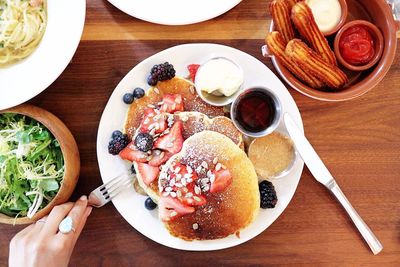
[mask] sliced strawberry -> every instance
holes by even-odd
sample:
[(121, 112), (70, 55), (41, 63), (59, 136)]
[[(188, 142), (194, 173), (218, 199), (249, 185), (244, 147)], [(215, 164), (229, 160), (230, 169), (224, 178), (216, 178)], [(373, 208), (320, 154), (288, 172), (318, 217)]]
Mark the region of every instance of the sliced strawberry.
[(149, 108), (145, 109), (143, 113), (144, 113), (145, 117), (147, 115), (154, 115), (152, 116), (156, 115), (156, 113), (154, 109), (155, 108)]
[(162, 104), (161, 110), (168, 113), (173, 113), (177, 111), (184, 111), (184, 107), (183, 100), (182, 96), (179, 94), (165, 94), (163, 98), (163, 106)]
[(165, 135), (158, 138), (152, 147), (168, 151), (173, 155), (181, 151), (183, 143), (183, 138), (182, 133), (183, 125), (182, 121), (176, 121), (172, 126), (169, 133)]
[(149, 165), (157, 167), (160, 166), (168, 160), (172, 155), (172, 154), (166, 151), (165, 152), (163, 151), (157, 150), (153, 150), (152, 152), (151, 159), (148, 163)]
[(136, 162), (147, 162), (147, 154), (141, 151), (137, 150), (137, 149), (135, 146), (133, 141), (119, 153), (119, 155), (122, 159), (131, 161), (131, 162), (135, 161)]
[(207, 203), (206, 197), (200, 194), (196, 194), (195, 189), (194, 191), (195, 184), (193, 183), (191, 183), (187, 185), (188, 192), (183, 192), (181, 189), (182, 197), (179, 198), (180, 201), (186, 205), (191, 206), (201, 206)]
[(142, 178), (144, 183), (149, 186), (151, 183), (152, 182), (157, 178), (160, 171), (161, 170), (157, 167), (154, 167), (148, 164), (142, 163), (137, 163), (138, 165), (138, 169), (139, 173)]
[[(199, 187), (196, 192), (195, 187), (195, 182), (198, 178), (196, 172), (188, 173), (186, 165), (179, 163), (175, 163), (173, 167), (175, 171), (179, 167), (179, 172), (173, 172), (169, 169), (169, 175), (171, 179), (175, 179), (175, 184), (172, 188), (174, 192), (180, 191), (177, 197), (180, 201), (186, 205), (191, 206), (200, 206), (206, 204), (207, 201), (205, 197), (201, 195), (201, 191)], [(180, 186), (176, 186), (177, 183), (183, 185), (183, 187)], [(187, 182), (182, 183), (183, 178)], [(187, 178), (191, 178), (189, 183)], [(180, 177), (180, 179), (177, 178), (178, 174)]]
[(190, 78), (194, 83), (195, 81), (195, 77), (197, 73), (198, 69), (201, 66), (198, 64), (191, 64), (187, 66), (188, 71), (189, 71)]
[(196, 210), (192, 207), (190, 207), (185, 205), (178, 200), (174, 198), (170, 197), (161, 197), (159, 200), (159, 216), (162, 221), (170, 221), (177, 218), (187, 214), (193, 213)]
[(140, 129), (141, 132), (143, 132), (147, 133), (151, 131), (151, 129), (155, 129), (155, 133), (160, 133), (167, 129), (168, 125), (167, 126), (166, 116), (165, 114), (161, 114), (156, 112), (153, 108), (149, 108), (144, 111), (144, 116), (141, 122)]
[(215, 179), (213, 183), (211, 183), (211, 185), (210, 192), (213, 193), (219, 192), (225, 190), (232, 182), (232, 177), (229, 170), (225, 169), (222, 169), (218, 171), (214, 171), (213, 174), (215, 175)]

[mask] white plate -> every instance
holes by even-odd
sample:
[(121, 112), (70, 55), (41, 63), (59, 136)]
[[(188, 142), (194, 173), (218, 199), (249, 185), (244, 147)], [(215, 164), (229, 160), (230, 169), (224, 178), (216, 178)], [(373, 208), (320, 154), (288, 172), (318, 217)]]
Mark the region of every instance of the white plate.
[(37, 49), (27, 58), (7, 68), (0, 68), (0, 91), (2, 95), (0, 98), (0, 110), (20, 104), (32, 98), (40, 93), (53, 83), (65, 69), (71, 60), (78, 46), (83, 30), (85, 18), (86, 4), (86, 0), (48, 0), (48, 22), (44, 36)]
[[(173, 47), (151, 56), (134, 67), (120, 82), (109, 99), (102, 116), (99, 127), (97, 141), (97, 153), (100, 171), (103, 182), (107, 182), (117, 175), (130, 169), (130, 164), (117, 156), (113, 156), (108, 153), (107, 148), (112, 132), (117, 129), (122, 129), (128, 106), (122, 102), (123, 95), (137, 87), (147, 88), (146, 78), (152, 66), (167, 61), (173, 64), (177, 72), (177, 75), (182, 77), (187, 75), (186, 65), (194, 63), (201, 63), (210, 58), (220, 56), (232, 59), (243, 68), (245, 80), (244, 88), (255, 86), (262, 86), (270, 88), (277, 94), (283, 105), (283, 112), (289, 112), (294, 118), (297, 124), (302, 128), (302, 120), (298, 109), (293, 99), (283, 84), (264, 64), (253, 57), (239, 50), (225, 46), (213, 44), (186, 44)], [(199, 251), (223, 249), (240, 244), (256, 236), (262, 232), (277, 219), (289, 203), (295, 192), (304, 165), (301, 159), (297, 158), (292, 171), (286, 176), (274, 182), (278, 197), (277, 206), (273, 209), (262, 210), (254, 222), (248, 227), (242, 231), (239, 239), (234, 235), (223, 239), (207, 241), (195, 241), (189, 242), (171, 236), (157, 217), (157, 209), (150, 212), (144, 208), (145, 197), (137, 194), (132, 187), (116, 197), (113, 202), (120, 214), (138, 231), (149, 238), (163, 245), (177, 249)], [(282, 122), (279, 130), (284, 130)]]
[(184, 25), (196, 23), (214, 18), (228, 11), (241, 2), (241, 0), (108, 0), (109, 2), (122, 11), (134, 17), (150, 22), (167, 25)]

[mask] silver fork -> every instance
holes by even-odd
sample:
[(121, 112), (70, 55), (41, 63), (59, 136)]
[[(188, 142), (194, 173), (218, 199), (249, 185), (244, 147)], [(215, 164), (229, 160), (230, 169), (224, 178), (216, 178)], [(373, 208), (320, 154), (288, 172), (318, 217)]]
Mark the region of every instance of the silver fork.
[(106, 183), (100, 186), (91, 192), (88, 200), (90, 205), (94, 207), (99, 208), (103, 206), (112, 200), (116, 196), (123, 191), (128, 188), (133, 184), (133, 178), (129, 175), (127, 173), (123, 173), (114, 178)]

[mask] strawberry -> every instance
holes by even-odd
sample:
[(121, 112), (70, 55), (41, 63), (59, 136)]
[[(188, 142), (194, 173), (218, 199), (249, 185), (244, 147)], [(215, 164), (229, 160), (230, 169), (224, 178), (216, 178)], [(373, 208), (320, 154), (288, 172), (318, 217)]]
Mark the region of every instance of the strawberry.
[(124, 148), (119, 154), (119, 155), (122, 159), (131, 161), (131, 162), (135, 161), (136, 162), (147, 162), (147, 154), (143, 152), (138, 150), (135, 146), (133, 140), (129, 145)]
[(178, 94), (165, 94), (163, 98), (163, 103), (161, 109), (163, 112), (172, 113), (176, 112), (177, 111), (184, 111), (184, 106), (182, 96)]
[(158, 138), (155, 142), (152, 148), (156, 148), (168, 151), (169, 152), (173, 155), (181, 151), (183, 143), (183, 138), (182, 134), (183, 124), (181, 121), (176, 121), (172, 126), (169, 133)]
[(159, 200), (159, 216), (162, 221), (167, 222), (187, 214), (193, 213), (196, 210), (192, 207), (186, 206), (177, 199), (170, 197), (161, 197)]
[(148, 164), (144, 163), (137, 163), (138, 165), (138, 171), (142, 178), (145, 184), (149, 186), (154, 180), (156, 180), (160, 171), (158, 167), (154, 167)]
[[(167, 126), (166, 118), (165, 114), (157, 114), (157, 113), (153, 108), (149, 108), (144, 111), (144, 116), (141, 122), (140, 129), (140, 131), (146, 133), (150, 132), (151, 128), (156, 128), (155, 133), (160, 133), (167, 129), (168, 124)], [(155, 118), (157, 119), (155, 121), (154, 117)]]
[(211, 185), (210, 192), (213, 193), (219, 192), (225, 190), (232, 182), (232, 177), (229, 170), (225, 169), (222, 169), (218, 171), (214, 171), (213, 174), (215, 175), (215, 179), (213, 183), (211, 183)]
[(148, 163), (149, 165), (157, 167), (161, 165), (167, 161), (172, 155), (172, 154), (168, 152), (164, 152), (159, 150), (153, 150), (152, 152), (151, 159)]
[(199, 67), (201, 66), (198, 64), (191, 64), (187, 66), (187, 68), (189, 72), (189, 76), (192, 81), (195, 82), (195, 77)]
[[(179, 198), (180, 201), (186, 205), (191, 206), (201, 206), (207, 203), (206, 197), (200, 194), (196, 194), (194, 188), (196, 186), (194, 182), (192, 182), (186, 186), (188, 190), (188, 192), (184, 192), (181, 189), (182, 197)], [(191, 197), (187, 197), (188, 195), (188, 193), (192, 195)]]
[[(197, 194), (195, 188), (195, 182), (198, 178), (196, 172), (192, 172), (190, 176), (191, 182), (181, 185), (185, 185), (182, 187), (177, 187), (176, 185), (172, 187), (173, 191), (181, 191), (177, 198), (184, 204), (188, 206), (199, 206), (203, 205), (207, 202), (205, 197), (201, 195), (200, 187), (197, 192)], [(183, 178), (186, 179), (185, 176), (189, 174), (187, 170), (186, 165), (179, 163), (175, 163), (177, 164), (173, 165), (175, 171), (178, 167), (180, 169), (177, 173), (169, 171), (170, 178), (177, 180), (176, 178), (178, 174)], [(179, 183), (178, 181), (175, 183)]]

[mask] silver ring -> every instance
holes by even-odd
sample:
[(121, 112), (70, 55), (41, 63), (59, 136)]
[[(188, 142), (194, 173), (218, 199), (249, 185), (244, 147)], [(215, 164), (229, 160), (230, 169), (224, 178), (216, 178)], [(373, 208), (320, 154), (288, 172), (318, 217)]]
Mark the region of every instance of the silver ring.
[(40, 223), (38, 222), (42, 223), (46, 223), (46, 220), (44, 219), (38, 219), (40, 220), (36, 221), (36, 223)]
[(73, 226), (73, 221), (71, 217), (69, 216), (65, 218), (60, 222), (58, 229), (62, 234), (67, 234), (71, 232), (75, 232), (75, 228)]

